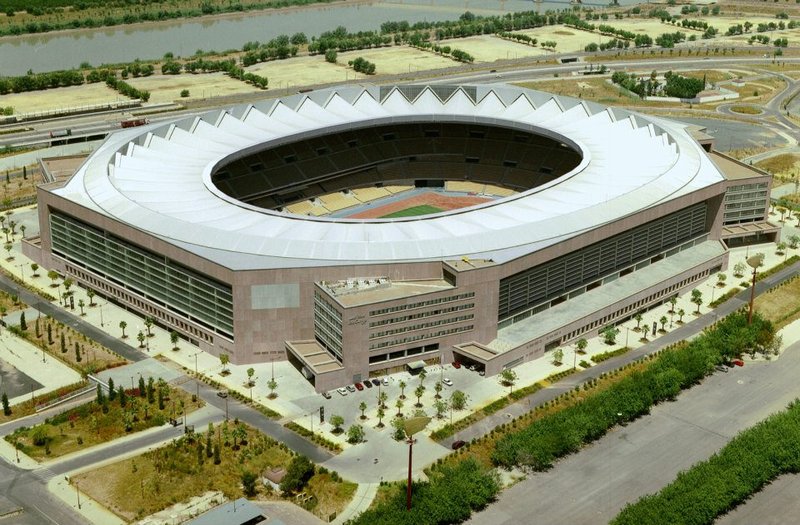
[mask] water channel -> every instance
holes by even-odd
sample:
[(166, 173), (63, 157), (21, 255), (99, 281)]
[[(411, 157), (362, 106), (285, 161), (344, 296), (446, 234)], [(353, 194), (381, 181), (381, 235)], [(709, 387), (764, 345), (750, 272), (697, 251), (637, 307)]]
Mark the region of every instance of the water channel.
[[(247, 41), (266, 41), (280, 34), (303, 32), (310, 37), (335, 28), (341, 25), (352, 31), (377, 30), (383, 22), (405, 20), (412, 23), (422, 21), (454, 20), (467, 10), (479, 15), (502, 14), (521, 11), (540, 10), (569, 8), (568, 0), (537, 3), (527, 0), (375, 0), (368, 3), (344, 5), (322, 5), (278, 11), (253, 12), (214, 18), (185, 19), (168, 22), (10, 37), (0, 38), (0, 75), (21, 75), (30, 69), (39, 72), (76, 67), (85, 61), (93, 65), (133, 61), (137, 58), (146, 59), (159, 58), (169, 51), (178, 56), (189, 56), (197, 50), (216, 50), (239, 49)], [(621, 0), (622, 5), (634, 4), (637, 0)]]

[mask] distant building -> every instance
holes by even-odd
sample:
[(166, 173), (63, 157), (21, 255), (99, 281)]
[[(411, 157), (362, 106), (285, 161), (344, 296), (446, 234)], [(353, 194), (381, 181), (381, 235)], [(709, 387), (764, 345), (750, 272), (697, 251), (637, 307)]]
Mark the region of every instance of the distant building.
[[(445, 86), (336, 87), (112, 134), (67, 182), (53, 182), (38, 189), (41, 236), (25, 242), (24, 252), (46, 267), (56, 269), (130, 309), (152, 317), (215, 355), (224, 352), (237, 364), (288, 358), (321, 392), (423, 360), (461, 360), (494, 374), (658, 305), (727, 266), (727, 245), (776, 238), (779, 228), (767, 222), (770, 176), (711, 150), (710, 137), (693, 138), (684, 125), (573, 99), (505, 85)], [(365, 219), (319, 216), (321, 202), (335, 209), (356, 200), (354, 190), (385, 194), (387, 186), (443, 190), (452, 182), (498, 188), (508, 195), (465, 208), (415, 217)]]

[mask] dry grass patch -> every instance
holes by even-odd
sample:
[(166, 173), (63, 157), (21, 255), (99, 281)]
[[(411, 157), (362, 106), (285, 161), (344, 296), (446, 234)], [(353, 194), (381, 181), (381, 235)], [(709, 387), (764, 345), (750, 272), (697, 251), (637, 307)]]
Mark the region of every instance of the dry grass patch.
[[(159, 449), (74, 477), (81, 490), (126, 520), (139, 519), (211, 490), (219, 490), (229, 499), (243, 497), (242, 476), (246, 471), (257, 475), (255, 499), (279, 499), (278, 495), (261, 483), (261, 475), (275, 467), (288, 467), (294, 455), (286, 446), (239, 422), (208, 428), (205, 433), (197, 433), (184, 436)], [(355, 492), (356, 484), (343, 481), (336, 475), (320, 469), (312, 476), (303, 490), (314, 497), (305, 506), (314, 513), (326, 517), (342, 511)], [(219, 448), (219, 463), (215, 465), (214, 452), (207, 454), (209, 443), (212, 450)], [(233, 433), (244, 432), (244, 441), (238, 440), (234, 447)]]
[(786, 173), (793, 169), (800, 159), (800, 155), (796, 154), (780, 154), (755, 163), (755, 166), (769, 172), (777, 175)]
[(755, 309), (762, 315), (773, 323), (777, 330), (800, 318), (800, 279), (795, 278), (783, 285), (757, 297), (755, 301)]
[(177, 75), (154, 75), (147, 77), (130, 78), (125, 81), (136, 88), (142, 90), (151, 92), (150, 103), (161, 103), (177, 101), (181, 100), (181, 92), (185, 89), (189, 90), (189, 99), (200, 99), (258, 92), (264, 91), (246, 82), (233, 79), (221, 72), (212, 73), (184, 73)]
[[(436, 54), (432, 52), (404, 46), (399, 46), (343, 52), (338, 54), (338, 70), (335, 77), (328, 76), (323, 82), (345, 81), (345, 72), (351, 81), (356, 73), (346, 64), (356, 58), (361, 57), (376, 64), (376, 74), (382, 75), (387, 74), (397, 74), (436, 69), (456, 67), (460, 64), (456, 61)], [(456, 42), (461, 41), (446, 41), (448, 45), (462, 49)], [(358, 79), (365, 78), (364, 74), (357, 74)], [(319, 56), (315, 59), (324, 62), (323, 56)]]
[(12, 106), (16, 114), (35, 113), (49, 111), (112, 103), (129, 99), (121, 95), (116, 91), (109, 88), (103, 82), (76, 86), (57, 88), (38, 91), (19, 93), (13, 93), (0, 96), (0, 107)]
[(762, 113), (762, 110), (756, 107), (747, 105), (734, 105), (730, 106), (730, 110), (736, 113), (742, 114), (753, 115), (757, 115)]
[[(449, 39), (441, 41), (439, 45), (447, 45), (455, 49), (459, 49), (468, 53), (473, 56), (476, 62), (493, 62), (499, 60), (516, 59), (528, 57), (537, 57), (552, 54), (539, 47), (535, 47), (507, 40), (490, 35), (481, 35), (464, 38)], [(540, 42), (555, 39), (538, 37)], [(558, 51), (567, 51), (559, 47)]]

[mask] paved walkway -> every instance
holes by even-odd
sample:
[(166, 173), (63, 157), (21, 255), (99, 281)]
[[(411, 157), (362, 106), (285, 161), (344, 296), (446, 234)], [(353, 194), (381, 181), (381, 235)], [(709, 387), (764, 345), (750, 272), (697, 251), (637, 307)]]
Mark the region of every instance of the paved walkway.
[(341, 525), (360, 514), (364, 511), (369, 508), (377, 493), (379, 483), (360, 483), (352, 499), (348, 505), (337, 517), (332, 523), (335, 525)]

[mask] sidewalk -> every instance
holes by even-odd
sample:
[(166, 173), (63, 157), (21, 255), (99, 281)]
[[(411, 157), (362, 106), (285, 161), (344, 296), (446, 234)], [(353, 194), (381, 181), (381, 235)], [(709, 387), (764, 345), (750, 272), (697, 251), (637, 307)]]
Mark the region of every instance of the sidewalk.
[(362, 483), (358, 485), (356, 492), (347, 507), (331, 522), (335, 525), (340, 525), (362, 513), (363, 511), (367, 510), (376, 496), (379, 485), (378, 483)]

